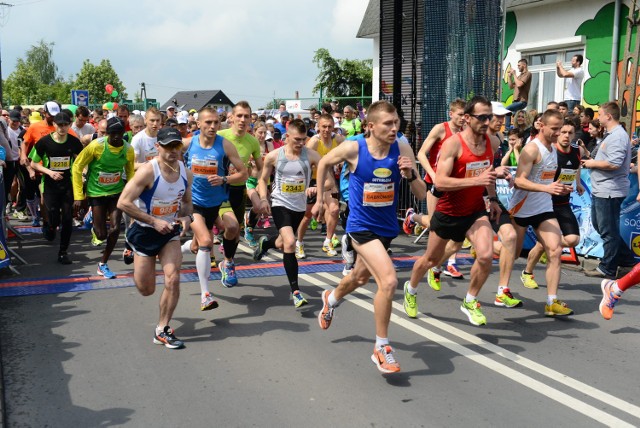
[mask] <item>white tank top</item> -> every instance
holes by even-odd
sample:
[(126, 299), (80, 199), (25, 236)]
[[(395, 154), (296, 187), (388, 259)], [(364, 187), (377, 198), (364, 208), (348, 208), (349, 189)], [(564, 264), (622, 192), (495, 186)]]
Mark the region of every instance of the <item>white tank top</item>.
[(285, 146), (277, 150), (279, 150), (275, 167), (275, 178), (272, 184), (272, 206), (281, 206), (296, 212), (301, 212), (306, 211), (306, 206), (307, 202), (306, 193), (310, 179), (311, 170), (306, 147), (303, 147), (298, 159), (294, 160), (289, 160), (285, 155)]
[[(170, 223), (174, 222), (177, 218), (183, 196), (187, 188), (188, 182), (186, 170), (183, 162), (178, 162), (180, 171), (180, 177), (174, 182), (169, 182), (162, 176), (157, 158), (151, 160), (150, 163), (153, 167), (154, 175), (154, 183), (152, 187), (143, 191), (137, 200), (137, 204), (140, 209), (153, 216), (164, 220)], [(144, 227), (152, 227), (152, 225), (136, 220), (138, 224)]]
[[(548, 212), (553, 212), (552, 198), (550, 194), (545, 192), (532, 192), (519, 189), (515, 189), (509, 203), (509, 212), (515, 217), (524, 218)], [(532, 182), (546, 185), (553, 182), (557, 168), (557, 154), (555, 146), (551, 144), (551, 150), (549, 150), (536, 138), (530, 144), (535, 143), (537, 146), (541, 155), (541, 161), (533, 165), (528, 178)]]

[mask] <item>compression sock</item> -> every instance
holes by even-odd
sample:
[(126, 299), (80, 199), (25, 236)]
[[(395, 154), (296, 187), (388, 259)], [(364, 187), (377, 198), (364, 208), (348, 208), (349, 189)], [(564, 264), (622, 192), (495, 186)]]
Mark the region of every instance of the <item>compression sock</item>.
[(294, 253), (283, 253), (283, 259), (284, 267), (292, 292), (299, 290), (298, 281), (298, 263)]
[(208, 285), (208, 279), (210, 274), (211, 266), (211, 261), (210, 256), (211, 252), (210, 248), (206, 247), (199, 247), (198, 251), (196, 255), (196, 267), (202, 295), (209, 292)]

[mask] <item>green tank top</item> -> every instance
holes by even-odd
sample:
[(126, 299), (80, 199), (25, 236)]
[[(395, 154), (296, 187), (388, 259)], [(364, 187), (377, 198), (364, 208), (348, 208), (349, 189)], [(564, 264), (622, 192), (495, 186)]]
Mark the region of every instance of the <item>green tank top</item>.
[(127, 162), (127, 153), (129, 146), (125, 141), (121, 150), (118, 154), (114, 154), (109, 150), (108, 143), (108, 137), (103, 137), (104, 148), (100, 158), (89, 164), (87, 178), (87, 195), (90, 197), (97, 197), (115, 195), (121, 193), (125, 184), (123, 180), (124, 168)]

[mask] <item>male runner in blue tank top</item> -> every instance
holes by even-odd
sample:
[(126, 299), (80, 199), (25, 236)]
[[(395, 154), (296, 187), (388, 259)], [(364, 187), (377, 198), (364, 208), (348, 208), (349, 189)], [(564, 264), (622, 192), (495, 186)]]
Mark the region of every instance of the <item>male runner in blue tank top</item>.
[(369, 137), (351, 141), (346, 141), (323, 157), (318, 167), (317, 200), (313, 213), (321, 216), (324, 204), (324, 179), (333, 166), (346, 161), (350, 172), (349, 194), (350, 208), (346, 231), (357, 255), (355, 264), (350, 274), (343, 278), (337, 287), (332, 291), (325, 290), (322, 295), (323, 307), (318, 316), (321, 329), (329, 328), (335, 309), (343, 297), (360, 287), (366, 285), (373, 274), (378, 286), (374, 302), (374, 312), (376, 328), (376, 342), (371, 359), (382, 373), (399, 373), (400, 367), (395, 358), (387, 335), (393, 298), (398, 282), (396, 272), (391, 259), (386, 250), (399, 231), (396, 213), (400, 180), (404, 178), (411, 183), (411, 190), (418, 199), (426, 199), (426, 186), (423, 180), (418, 180), (415, 157), (410, 145), (396, 143), (399, 120), (395, 107), (387, 101), (377, 101), (368, 108), (367, 125)]

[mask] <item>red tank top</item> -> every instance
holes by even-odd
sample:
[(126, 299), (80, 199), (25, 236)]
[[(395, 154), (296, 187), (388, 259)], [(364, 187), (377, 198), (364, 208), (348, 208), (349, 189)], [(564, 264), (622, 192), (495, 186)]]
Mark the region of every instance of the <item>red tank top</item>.
[[(445, 130), (445, 134), (444, 138), (435, 143), (431, 148), (428, 155), (428, 159), (429, 163), (434, 171), (436, 170), (437, 163), (439, 152), (444, 141), (453, 135), (453, 133), (447, 121), (443, 123)], [(428, 173), (426, 173), (424, 179), (426, 182), (432, 184), (433, 182), (431, 178)]]
[[(485, 186), (476, 186), (454, 191), (446, 191), (443, 196), (439, 199), (436, 206), (436, 210), (444, 214), (457, 217), (468, 216), (474, 213), (486, 210), (486, 206), (483, 197)], [(493, 159), (493, 153), (489, 137), (485, 134), (486, 149), (483, 155), (475, 155), (470, 150), (460, 134), (458, 134), (462, 147), (462, 155), (454, 161), (451, 177), (458, 178), (469, 178), (478, 176), (492, 165)]]

